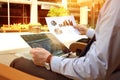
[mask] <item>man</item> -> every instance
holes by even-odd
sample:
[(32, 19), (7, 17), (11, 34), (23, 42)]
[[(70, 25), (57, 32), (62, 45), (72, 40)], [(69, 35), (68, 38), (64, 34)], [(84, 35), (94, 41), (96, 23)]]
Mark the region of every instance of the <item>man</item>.
[[(11, 66), (13, 66), (13, 67), (37, 76), (45, 78), (47, 80), (67, 80), (71, 79), (80, 80), (120, 80), (120, 57), (119, 59), (120, 53), (120, 36), (119, 38), (120, 32), (120, 5), (119, 7), (120, 0), (106, 0), (105, 4), (104, 4), (102, 9), (101, 9), (99, 17), (97, 23), (95, 31), (96, 42), (95, 40), (91, 45), (89, 50), (87, 51), (85, 56), (78, 58), (65, 58), (61, 57), (53, 56), (49, 52), (42, 48), (37, 48), (31, 49), (30, 53), (32, 54), (34, 64), (30, 61), (23, 59), (16, 59), (16, 60), (12, 62)], [(51, 70), (52, 71), (47, 71), (46, 69), (42, 67), (45, 62), (46, 64), (46, 62), (50, 64)], [(55, 78), (50, 77), (51, 74)], [(47, 75), (45, 75), (45, 72), (47, 72)], [(33, 73), (31, 72), (35, 72), (35, 74)], [(31, 67), (30, 68), (30, 69), (27, 68)], [(29, 65), (32, 64), (34, 65)], [(37, 65), (36, 67), (34, 66)], [(33, 69), (34, 68), (36, 69)], [(33, 70), (35, 71), (32, 71)], [(37, 75), (38, 74), (40, 75)]]

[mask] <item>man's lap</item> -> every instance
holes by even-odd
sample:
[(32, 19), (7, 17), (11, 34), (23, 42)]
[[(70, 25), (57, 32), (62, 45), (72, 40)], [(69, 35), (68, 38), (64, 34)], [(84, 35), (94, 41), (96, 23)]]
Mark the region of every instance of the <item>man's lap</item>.
[(70, 79), (64, 76), (59, 74), (46, 69), (45, 67), (37, 66), (34, 64), (32, 60), (29, 60), (22, 57), (21, 57), (19, 58), (18, 58), (13, 61), (12, 62), (10, 65), (10, 67), (12, 67), (24, 72), (28, 73), (35, 76), (42, 78), (46, 80), (70, 80)]

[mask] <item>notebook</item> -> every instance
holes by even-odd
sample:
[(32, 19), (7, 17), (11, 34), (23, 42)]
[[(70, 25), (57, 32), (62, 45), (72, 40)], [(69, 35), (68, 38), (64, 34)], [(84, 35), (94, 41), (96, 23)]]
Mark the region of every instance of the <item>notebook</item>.
[(51, 33), (41, 33), (39, 34), (31, 34), (21, 35), (21, 36), (28, 44), (31, 48), (41, 47), (44, 48), (50, 52), (54, 55), (57, 56), (61, 56), (65, 54), (70, 52), (68, 48), (61, 42)]

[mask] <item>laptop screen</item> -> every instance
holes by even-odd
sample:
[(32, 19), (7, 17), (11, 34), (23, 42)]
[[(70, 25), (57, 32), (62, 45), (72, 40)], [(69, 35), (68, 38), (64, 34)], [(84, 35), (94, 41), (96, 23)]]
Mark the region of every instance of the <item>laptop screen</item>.
[(50, 52), (54, 55), (56, 56), (60, 56), (66, 53), (70, 52), (68, 48), (62, 43), (51, 33), (42, 33), (38, 34), (33, 34), (21, 35), (21, 36), (29, 45), (29, 46), (33, 48), (40, 47), (44, 48)]

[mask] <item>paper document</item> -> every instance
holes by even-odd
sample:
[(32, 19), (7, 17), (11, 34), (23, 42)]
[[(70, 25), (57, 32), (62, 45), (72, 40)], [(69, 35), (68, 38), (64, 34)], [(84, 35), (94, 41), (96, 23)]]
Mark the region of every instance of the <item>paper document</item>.
[(80, 36), (80, 32), (72, 26), (77, 24), (76, 23), (74, 16), (63, 16), (61, 17), (47, 17), (45, 18), (47, 23), (47, 25), (49, 29), (49, 31), (55, 35), (59, 40), (65, 44), (66, 44), (66, 42), (68, 47), (70, 46), (68, 44), (72, 44), (71, 43), (76, 41), (82, 38), (83, 38), (81, 34)]
[(65, 35), (69, 36), (72, 35), (76, 35), (80, 34), (78, 30), (73, 27), (73, 25), (76, 25), (76, 20), (75, 22), (74, 16), (64, 16), (60, 17), (46, 17), (46, 21), (50, 32), (51, 32), (56, 35)]

